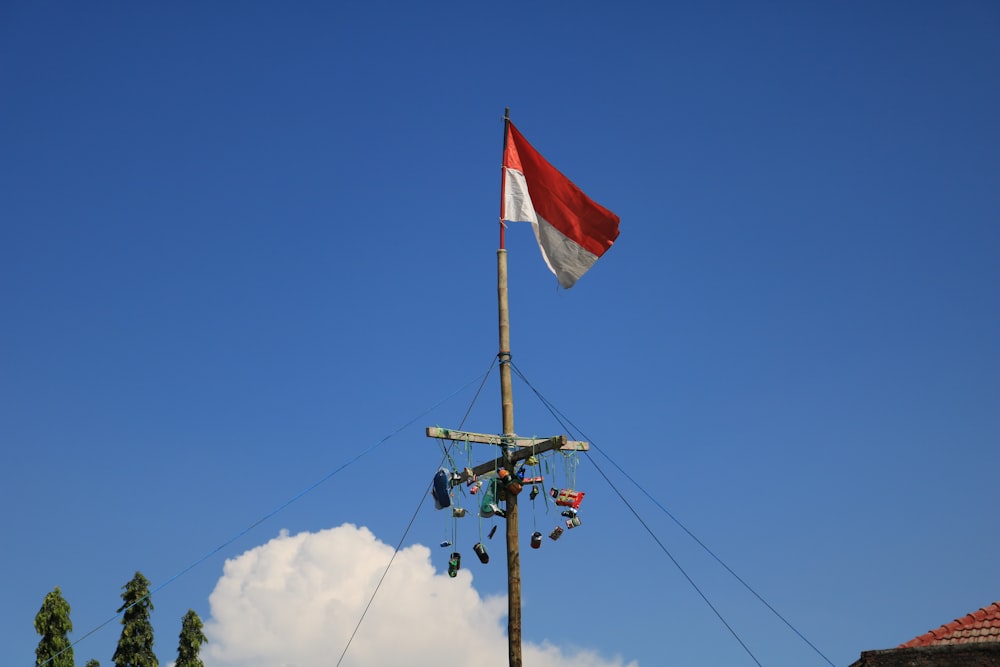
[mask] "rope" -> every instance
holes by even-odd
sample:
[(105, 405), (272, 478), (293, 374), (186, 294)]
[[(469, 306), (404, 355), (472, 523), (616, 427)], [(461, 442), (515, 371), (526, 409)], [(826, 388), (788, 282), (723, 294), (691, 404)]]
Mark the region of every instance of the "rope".
[[(536, 389), (515, 365), (510, 364), (514, 371), (523, 382), (529, 387), (560, 425), (569, 432), (575, 431), (591, 443), (594, 449), (606, 459), (696, 543), (772, 613), (831, 667), (837, 667), (834, 663), (768, 602), (691, 531), (648, 492), (591, 439), (579, 429)], [(587, 457), (597, 470), (607, 479), (603, 472), (597, 466), (592, 457)], [(612, 489), (621, 497), (620, 493), (612, 484)], [(573, 427), (572, 431), (568, 426)]]
[(401, 548), (403, 542), (411, 529), (422, 506), (429, 494), (430, 486), (428, 486), (422, 494), (421, 498), (404, 531), (402, 536), (397, 544), (391, 557), (363, 611), (342, 652), (336, 664), (339, 667), (345, 656), (371, 606), (395, 559)]
[[(362, 450), (356, 455), (263, 516), (222, 543), (154, 588), (145, 596), (128, 607), (124, 608), (86, 633), (63, 649), (35, 667), (44, 667), (64, 652), (76, 646), (81, 642), (117, 619), (128, 610), (152, 596), (238, 540), (260, 525), (303, 497), (401, 432), (464, 390), (480, 378), (476, 377), (420, 413), (372, 445)], [(475, 397), (478, 397), (493, 367), (493, 363), (484, 376)]]
[[(378, 592), (396, 557), (433, 485), (433, 481), (425, 490), (399, 541), (396, 546), (393, 553), (368, 601), (337, 662), (336, 667), (340, 666)], [(482, 380), (457, 430), (462, 429), (486, 382), (497, 360), (495, 359), (483, 376)], [(453, 519), (453, 547), (457, 540), (457, 521)], [(439, 468), (444, 462), (445, 458), (449, 456), (450, 445), (445, 451), (439, 464)]]
[(631, 504), (626, 500), (624, 496), (595, 462), (591, 459), (593, 465), (647, 532), (669, 558), (692, 587), (715, 614), (720, 621), (732, 635), (758, 667), (763, 667), (759, 661), (750, 650), (739, 635), (729, 624), (700, 588), (655, 534)]

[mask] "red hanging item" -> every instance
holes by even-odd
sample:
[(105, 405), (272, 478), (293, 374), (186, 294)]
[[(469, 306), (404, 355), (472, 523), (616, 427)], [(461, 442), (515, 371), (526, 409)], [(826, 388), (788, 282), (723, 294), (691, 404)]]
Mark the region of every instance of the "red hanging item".
[(519, 494), (523, 487), (520, 479), (515, 475), (513, 475), (503, 467), (497, 473), (500, 481), (503, 485), (505, 490), (513, 495)]
[(555, 505), (569, 507), (574, 509), (578, 509), (586, 492), (577, 491), (570, 489), (561, 489), (557, 491), (552, 489), (551, 494), (555, 499)]

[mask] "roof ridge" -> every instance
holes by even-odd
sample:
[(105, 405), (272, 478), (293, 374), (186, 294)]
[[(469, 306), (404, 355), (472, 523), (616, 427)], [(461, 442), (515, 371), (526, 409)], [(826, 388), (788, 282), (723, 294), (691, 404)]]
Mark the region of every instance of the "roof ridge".
[(977, 642), (1000, 642), (1000, 600), (978, 610), (929, 631), (899, 646), (898, 648), (907, 648), (945, 644), (960, 644)]

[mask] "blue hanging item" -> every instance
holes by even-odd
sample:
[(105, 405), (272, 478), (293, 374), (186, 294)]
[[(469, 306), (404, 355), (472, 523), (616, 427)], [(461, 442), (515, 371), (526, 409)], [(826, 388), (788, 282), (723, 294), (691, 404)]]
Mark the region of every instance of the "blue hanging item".
[(434, 476), (431, 494), (434, 499), (436, 509), (440, 510), (449, 507), (451, 503), (449, 490), (451, 474), (446, 468), (442, 467)]

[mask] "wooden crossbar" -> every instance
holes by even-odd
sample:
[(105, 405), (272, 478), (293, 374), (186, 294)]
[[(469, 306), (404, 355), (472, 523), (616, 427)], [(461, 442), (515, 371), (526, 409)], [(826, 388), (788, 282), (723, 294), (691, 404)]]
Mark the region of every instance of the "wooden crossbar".
[[(495, 445), (499, 446), (504, 445), (520, 449), (527, 448), (535, 448), (536, 453), (540, 444), (550, 442), (554, 438), (529, 438), (468, 432), (448, 429), (439, 427), (426, 427), (426, 437)], [(589, 451), (589, 443), (584, 441), (570, 441), (563, 436), (559, 436), (562, 440), (558, 448), (565, 451)], [(546, 451), (557, 447), (548, 447)]]

